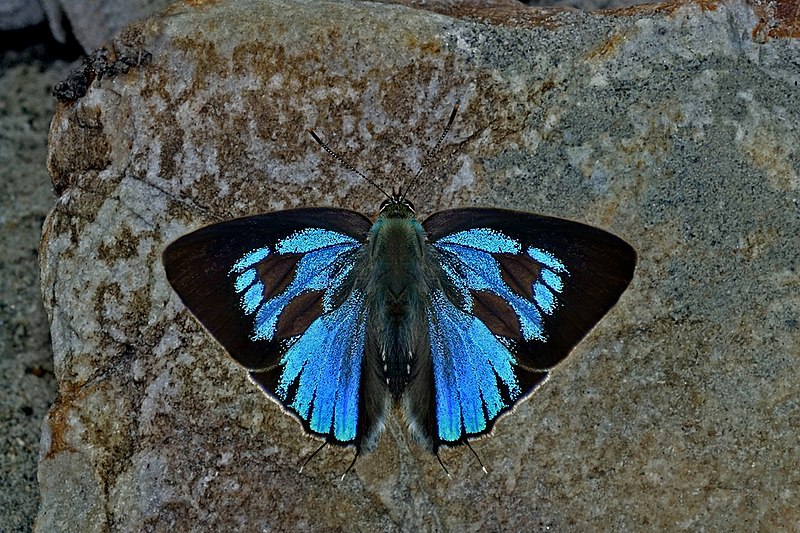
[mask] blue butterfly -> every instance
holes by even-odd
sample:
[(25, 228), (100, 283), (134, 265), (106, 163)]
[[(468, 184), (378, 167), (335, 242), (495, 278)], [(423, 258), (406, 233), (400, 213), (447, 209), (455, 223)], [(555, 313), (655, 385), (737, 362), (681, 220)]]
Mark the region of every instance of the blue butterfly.
[[(270, 398), (299, 420), (306, 432), (333, 444), (355, 446), (357, 454), (374, 449), (389, 412), (399, 407), (416, 442), (438, 456), (439, 447), (464, 444), (491, 431), (497, 420), (546, 381), (549, 370), (558, 364), (616, 302), (631, 281), (637, 258), (632, 246), (604, 230), (562, 219), (504, 209), (468, 208), (436, 212), (420, 224), (413, 206), (401, 191), (386, 196), (375, 222), (358, 212), (328, 208), (303, 208), (257, 215), (210, 225), (180, 238), (166, 248), (162, 257), (168, 280), (187, 307)], [(350, 170), (354, 170), (312, 133), (315, 139)], [(453, 124), (456, 108), (434, 151)]]

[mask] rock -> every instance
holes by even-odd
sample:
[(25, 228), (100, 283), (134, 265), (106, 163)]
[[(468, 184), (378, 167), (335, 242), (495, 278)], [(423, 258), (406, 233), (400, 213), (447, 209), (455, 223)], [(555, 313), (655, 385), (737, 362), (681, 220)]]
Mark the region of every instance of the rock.
[[(59, 199), (45, 225), (41, 260), (44, 301), (51, 320), (59, 396), (45, 421), (39, 475), (43, 495), (36, 531), (263, 530), (533, 530), (790, 529), (799, 522), (796, 420), (800, 414), (795, 355), (800, 352), (798, 172), (798, 24), (789, 2), (681, 2), (594, 13), (512, 7), (435, 7), (440, 13), (374, 3), (222, 1), (178, 3), (160, 16), (131, 25), (106, 49), (107, 57), (150, 57), (124, 68), (88, 70), (85, 93), (60, 102), (52, 124), (48, 165)], [(376, 213), (381, 194), (323, 153), (305, 131), (312, 126), (332, 147), (387, 189), (402, 183), (434, 143), (456, 99), (462, 110), (423, 186), (411, 196), (422, 216), (451, 206), (490, 205), (533, 210), (602, 226), (636, 246), (641, 260), (632, 285), (614, 310), (554, 373), (547, 386), (498, 424), (494, 435), (473, 445), (490, 473), (484, 475), (468, 448), (443, 452), (452, 480), (433, 457), (409, 442), (401, 421), (392, 420), (375, 453), (362, 457), (343, 481), (338, 480), (352, 459), (351, 451), (325, 448), (299, 473), (299, 467), (319, 445), (257, 390), (183, 307), (166, 283), (160, 257), (166, 243), (193, 229), (216, 220), (296, 206), (331, 205)]]

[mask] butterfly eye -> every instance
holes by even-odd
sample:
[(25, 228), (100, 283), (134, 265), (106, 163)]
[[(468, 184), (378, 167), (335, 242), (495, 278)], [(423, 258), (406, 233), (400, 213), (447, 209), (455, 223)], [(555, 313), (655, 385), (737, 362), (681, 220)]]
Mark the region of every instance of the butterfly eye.
[(415, 213), (415, 209), (413, 203), (405, 199), (403, 199), (403, 204), (413, 213)]

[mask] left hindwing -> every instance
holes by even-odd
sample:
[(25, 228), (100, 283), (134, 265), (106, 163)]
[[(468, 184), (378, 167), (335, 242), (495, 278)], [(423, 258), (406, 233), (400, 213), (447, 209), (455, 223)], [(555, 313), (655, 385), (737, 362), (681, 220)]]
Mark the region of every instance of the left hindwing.
[(353, 287), (351, 273), (365, 242), (371, 222), (359, 213), (336, 209), (298, 209), (254, 216), (208, 226), (178, 239), (165, 249), (163, 259), (168, 280), (187, 307), (231, 355), (250, 372), (251, 377), (274, 399), (299, 419), (307, 431), (336, 443), (357, 445), (364, 430), (359, 414), (361, 370), (365, 347), (365, 323), (363, 294)]
[(423, 223), (429, 245), (430, 260), (438, 266), (438, 283), (433, 283), (426, 317), (430, 343), (431, 381), (436, 393), (427, 406), (418, 403), (408, 414), (426, 441), (435, 449), (442, 443), (455, 444), (490, 431), (495, 420), (545, 380), (549, 369), (562, 360), (614, 304), (631, 281), (637, 257), (631, 246), (603, 230), (566, 220), (500, 209), (460, 209), (435, 213)]

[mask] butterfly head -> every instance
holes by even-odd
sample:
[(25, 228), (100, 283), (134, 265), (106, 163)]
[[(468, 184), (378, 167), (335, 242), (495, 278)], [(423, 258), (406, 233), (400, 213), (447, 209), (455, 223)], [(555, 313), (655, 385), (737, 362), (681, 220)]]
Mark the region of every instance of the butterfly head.
[(380, 218), (411, 218), (415, 217), (415, 212), (413, 204), (404, 197), (403, 193), (399, 190), (395, 190), (391, 195), (387, 195), (387, 199), (383, 201), (380, 207)]

